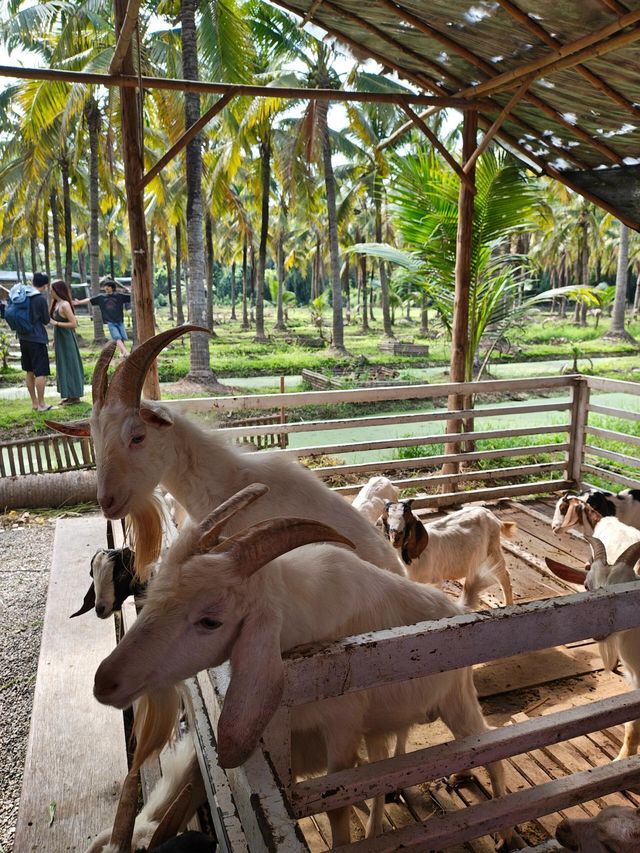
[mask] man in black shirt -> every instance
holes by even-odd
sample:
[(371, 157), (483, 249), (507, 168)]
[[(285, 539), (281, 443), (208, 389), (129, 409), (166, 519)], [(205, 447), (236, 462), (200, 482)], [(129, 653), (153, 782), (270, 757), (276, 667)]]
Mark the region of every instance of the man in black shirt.
[(49, 277), (44, 273), (35, 272), (33, 276), (33, 286), (28, 297), (29, 301), (30, 318), (33, 328), (31, 333), (18, 333), (21, 353), (21, 365), (26, 374), (26, 385), (31, 399), (33, 411), (45, 412), (51, 409), (52, 405), (46, 405), (44, 400), (46, 380), (50, 373), (50, 368), (48, 352), (48, 335), (45, 327), (49, 324), (50, 319), (47, 292), (49, 284)]
[(107, 324), (112, 339), (115, 340), (121, 357), (125, 357), (127, 353), (124, 341), (128, 339), (124, 323), (123, 306), (131, 302), (131, 294), (116, 292), (116, 282), (111, 279), (106, 279), (101, 282), (104, 293), (94, 296), (79, 300), (73, 300), (75, 306), (90, 303), (99, 306), (103, 322)]

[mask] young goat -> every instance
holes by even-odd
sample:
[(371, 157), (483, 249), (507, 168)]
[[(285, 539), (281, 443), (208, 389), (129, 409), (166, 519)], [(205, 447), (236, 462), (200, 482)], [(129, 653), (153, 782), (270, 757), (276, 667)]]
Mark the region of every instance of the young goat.
[(129, 772), (123, 784), (119, 803), (112, 830), (103, 831), (88, 848), (87, 853), (138, 853), (142, 851), (153, 851), (157, 853), (214, 853), (216, 846), (214, 839), (201, 833), (189, 832), (178, 835), (196, 811), (207, 799), (195, 753), (192, 738), (186, 735), (164, 757), (163, 774), (150, 794), (144, 807), (136, 819), (136, 810), (138, 799), (138, 772), (135, 768)]
[(128, 547), (120, 549), (100, 549), (93, 556), (91, 561), (90, 576), (92, 580), (81, 607), (70, 618), (81, 615), (94, 608), (98, 617), (102, 619), (108, 618), (115, 611), (119, 611), (124, 601), (131, 595), (139, 595), (145, 590), (146, 584), (139, 581), (135, 574), (135, 555)]
[(383, 476), (376, 476), (371, 478), (361, 489), (354, 499), (351, 505), (370, 521), (374, 526), (383, 513), (385, 500), (393, 501), (397, 501), (399, 496), (398, 490), (389, 479)]
[[(279, 706), (284, 684), (283, 652), (304, 644), (330, 642), (344, 636), (459, 615), (464, 611), (441, 591), (414, 583), (363, 561), (354, 552), (325, 543), (351, 544), (340, 534), (317, 522), (298, 518), (272, 518), (219, 542), (231, 501), (198, 525), (184, 531), (166, 554), (157, 574), (151, 580), (142, 612), (116, 649), (98, 666), (93, 693), (100, 702), (123, 709), (144, 692), (163, 687), (230, 660), (232, 674), (218, 726), (217, 741), (220, 765), (229, 768), (242, 764), (251, 754), (267, 724)], [(353, 768), (363, 736), (371, 760), (387, 756), (386, 735), (439, 715), (457, 738), (488, 731), (476, 695), (471, 667), (369, 689), (291, 708), (292, 766), (296, 775)], [(334, 846), (350, 842), (348, 806), (329, 813)], [(267, 490), (256, 483), (235, 497), (234, 512)], [(488, 765), (495, 797), (504, 794), (502, 763)], [(379, 831), (380, 813), (376, 807), (367, 834)]]
[(511, 583), (500, 541), (500, 533), (511, 538), (517, 526), (512, 522), (502, 522), (488, 509), (481, 507), (465, 508), (425, 525), (412, 513), (412, 499), (398, 502), (386, 501), (381, 519), (384, 531), (395, 548), (399, 549), (410, 579), (424, 583), (437, 583), (444, 580), (465, 579), (462, 605), (470, 607), (475, 606), (481, 590), (491, 585), (496, 577), (503, 590), (505, 605), (513, 604)]
[(565, 846), (563, 850), (577, 851), (575, 853), (637, 853), (640, 849), (640, 809), (631, 807), (609, 806), (591, 818), (575, 819), (564, 818), (556, 827), (556, 839)]
[(609, 492), (590, 490), (578, 496), (568, 492), (561, 496), (556, 503), (552, 524), (553, 532), (573, 526), (577, 523), (574, 518), (577, 502), (594, 511), (601, 517), (614, 516), (624, 524), (640, 529), (640, 489), (625, 489), (615, 495)]
[[(571, 568), (555, 561), (546, 561), (550, 568), (563, 579), (575, 583), (582, 583), (588, 592), (638, 580), (634, 567), (640, 558), (640, 532), (611, 518), (604, 518), (596, 527), (601, 538), (587, 536), (593, 555), (591, 566), (588, 571)], [(640, 627), (614, 633), (598, 643), (604, 666), (611, 671), (620, 659), (625, 668), (625, 677), (634, 689), (640, 689)], [(625, 723), (625, 733), (623, 745), (617, 758), (625, 758), (636, 753), (640, 744), (640, 719)]]

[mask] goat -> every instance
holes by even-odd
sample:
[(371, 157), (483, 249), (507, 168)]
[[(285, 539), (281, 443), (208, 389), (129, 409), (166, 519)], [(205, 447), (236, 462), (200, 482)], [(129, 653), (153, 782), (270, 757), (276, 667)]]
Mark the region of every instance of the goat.
[(412, 512), (412, 499), (398, 502), (385, 501), (383, 514), (381, 520), (385, 533), (395, 548), (399, 550), (411, 580), (427, 583), (437, 583), (444, 580), (465, 579), (462, 604), (469, 607), (475, 606), (479, 593), (497, 578), (502, 588), (506, 606), (514, 603), (510, 579), (500, 541), (500, 533), (511, 538), (516, 527), (514, 522), (502, 522), (489, 510), (483, 507), (466, 508), (424, 525)]
[(580, 853), (636, 853), (640, 848), (640, 808), (616, 806), (610, 806), (603, 809), (593, 817), (581, 819), (564, 818), (556, 827), (556, 838), (566, 849)]
[[(252, 754), (264, 729), (280, 704), (284, 682), (282, 653), (304, 644), (327, 642), (349, 635), (460, 615), (464, 610), (436, 588), (414, 584), (402, 577), (367, 563), (353, 552), (326, 543), (352, 544), (341, 534), (316, 521), (303, 518), (271, 518), (219, 542), (219, 534), (227, 525), (227, 517), (267, 491), (256, 483), (225, 504), (198, 525), (185, 530), (167, 552), (149, 586), (141, 615), (114, 651), (97, 668), (93, 693), (100, 702), (123, 709), (145, 691), (158, 689), (230, 660), (232, 674), (218, 725), (217, 740), (219, 763), (228, 769), (242, 764)], [(439, 714), (456, 738), (487, 731), (474, 687), (471, 667), (459, 669), (297, 706), (291, 709), (292, 768), (297, 775), (354, 768), (357, 750), (363, 737), (371, 760), (387, 756), (386, 735)], [(334, 845), (350, 842), (348, 806), (329, 813)], [(498, 761), (487, 766), (495, 797), (504, 794), (503, 765)], [(380, 828), (381, 811), (374, 808), (367, 828), (369, 836)]]
[(167, 853), (214, 853), (215, 840), (200, 833), (190, 832), (175, 836), (184, 828), (199, 806), (206, 802), (206, 794), (198, 765), (192, 738), (187, 734), (164, 755), (163, 774), (151, 792), (144, 807), (136, 819), (136, 808), (138, 800), (138, 769), (132, 769), (125, 778), (112, 830), (104, 830), (92, 843), (86, 853), (130, 853), (141, 850), (160, 851)]
[(376, 476), (371, 478), (360, 490), (354, 499), (351, 505), (370, 521), (374, 526), (384, 511), (384, 500), (397, 501), (399, 496), (398, 490), (389, 479), (383, 476)]
[(91, 584), (86, 594), (82, 605), (70, 618), (81, 615), (94, 608), (99, 618), (106, 619), (115, 611), (119, 611), (124, 601), (131, 595), (140, 595), (147, 586), (139, 581), (135, 574), (135, 554), (127, 547), (120, 549), (99, 549), (92, 557), (90, 570)]
[[(555, 561), (547, 562), (555, 573), (564, 579), (574, 583), (582, 582), (587, 591), (593, 591), (639, 580), (634, 567), (640, 559), (640, 531), (618, 522), (616, 518), (608, 517), (600, 521), (596, 529), (602, 538), (587, 536), (593, 555), (592, 563), (588, 571), (571, 568)], [(635, 690), (640, 688), (640, 627), (614, 633), (598, 642), (600, 652), (605, 669), (613, 671), (619, 659), (625, 666), (625, 676)], [(636, 753), (640, 744), (640, 719), (625, 723), (624, 743), (616, 759), (626, 758)]]
[[(633, 527), (622, 523), (614, 516), (601, 517), (596, 511), (578, 498), (571, 497), (567, 514), (570, 518), (570, 526), (579, 525), (587, 538), (593, 536), (604, 542), (607, 559), (613, 564), (627, 547), (640, 541), (640, 531)], [(583, 585), (589, 565), (584, 569), (573, 569), (547, 556), (545, 560), (548, 568), (563, 580)], [(640, 577), (640, 559), (635, 567), (635, 573)]]
[(552, 521), (553, 532), (573, 526), (571, 522), (572, 516), (570, 509), (576, 506), (576, 500), (590, 508), (603, 517), (614, 516), (624, 524), (640, 529), (640, 489), (625, 489), (614, 495), (610, 492), (606, 492), (592, 489), (578, 496), (568, 491), (559, 498), (556, 504)]

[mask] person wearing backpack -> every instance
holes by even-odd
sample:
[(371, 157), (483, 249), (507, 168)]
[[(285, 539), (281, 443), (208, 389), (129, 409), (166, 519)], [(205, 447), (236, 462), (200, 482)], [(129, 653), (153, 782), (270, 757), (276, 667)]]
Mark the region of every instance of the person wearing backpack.
[(43, 412), (50, 410), (52, 406), (44, 404), (46, 377), (50, 375), (50, 368), (48, 350), (48, 335), (45, 327), (49, 324), (50, 320), (47, 293), (49, 278), (45, 273), (35, 272), (33, 276), (33, 287), (28, 287), (29, 319), (30, 331), (23, 325), (24, 331), (17, 331), (21, 353), (21, 365), (26, 374), (26, 384), (34, 411)]

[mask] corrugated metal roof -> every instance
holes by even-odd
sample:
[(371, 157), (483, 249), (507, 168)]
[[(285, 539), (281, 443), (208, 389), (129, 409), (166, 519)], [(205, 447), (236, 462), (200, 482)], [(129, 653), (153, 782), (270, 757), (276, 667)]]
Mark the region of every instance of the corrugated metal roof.
[[(480, 111), (481, 126), (490, 126), (528, 74), (532, 74), (530, 86), (497, 135), (521, 154), (529, 152), (536, 164), (552, 174), (584, 170), (616, 167), (620, 181), (636, 180), (637, 170), (621, 168), (640, 162), (640, 0), (534, 0), (367, 0), (274, 0), (278, 5), (309, 19), (337, 39), (395, 71), (401, 77), (433, 93), (473, 95), (473, 89), (492, 99), (496, 109)], [(533, 68), (535, 64), (559, 61), (570, 67)], [(636, 211), (630, 224), (639, 227), (640, 209)]]

